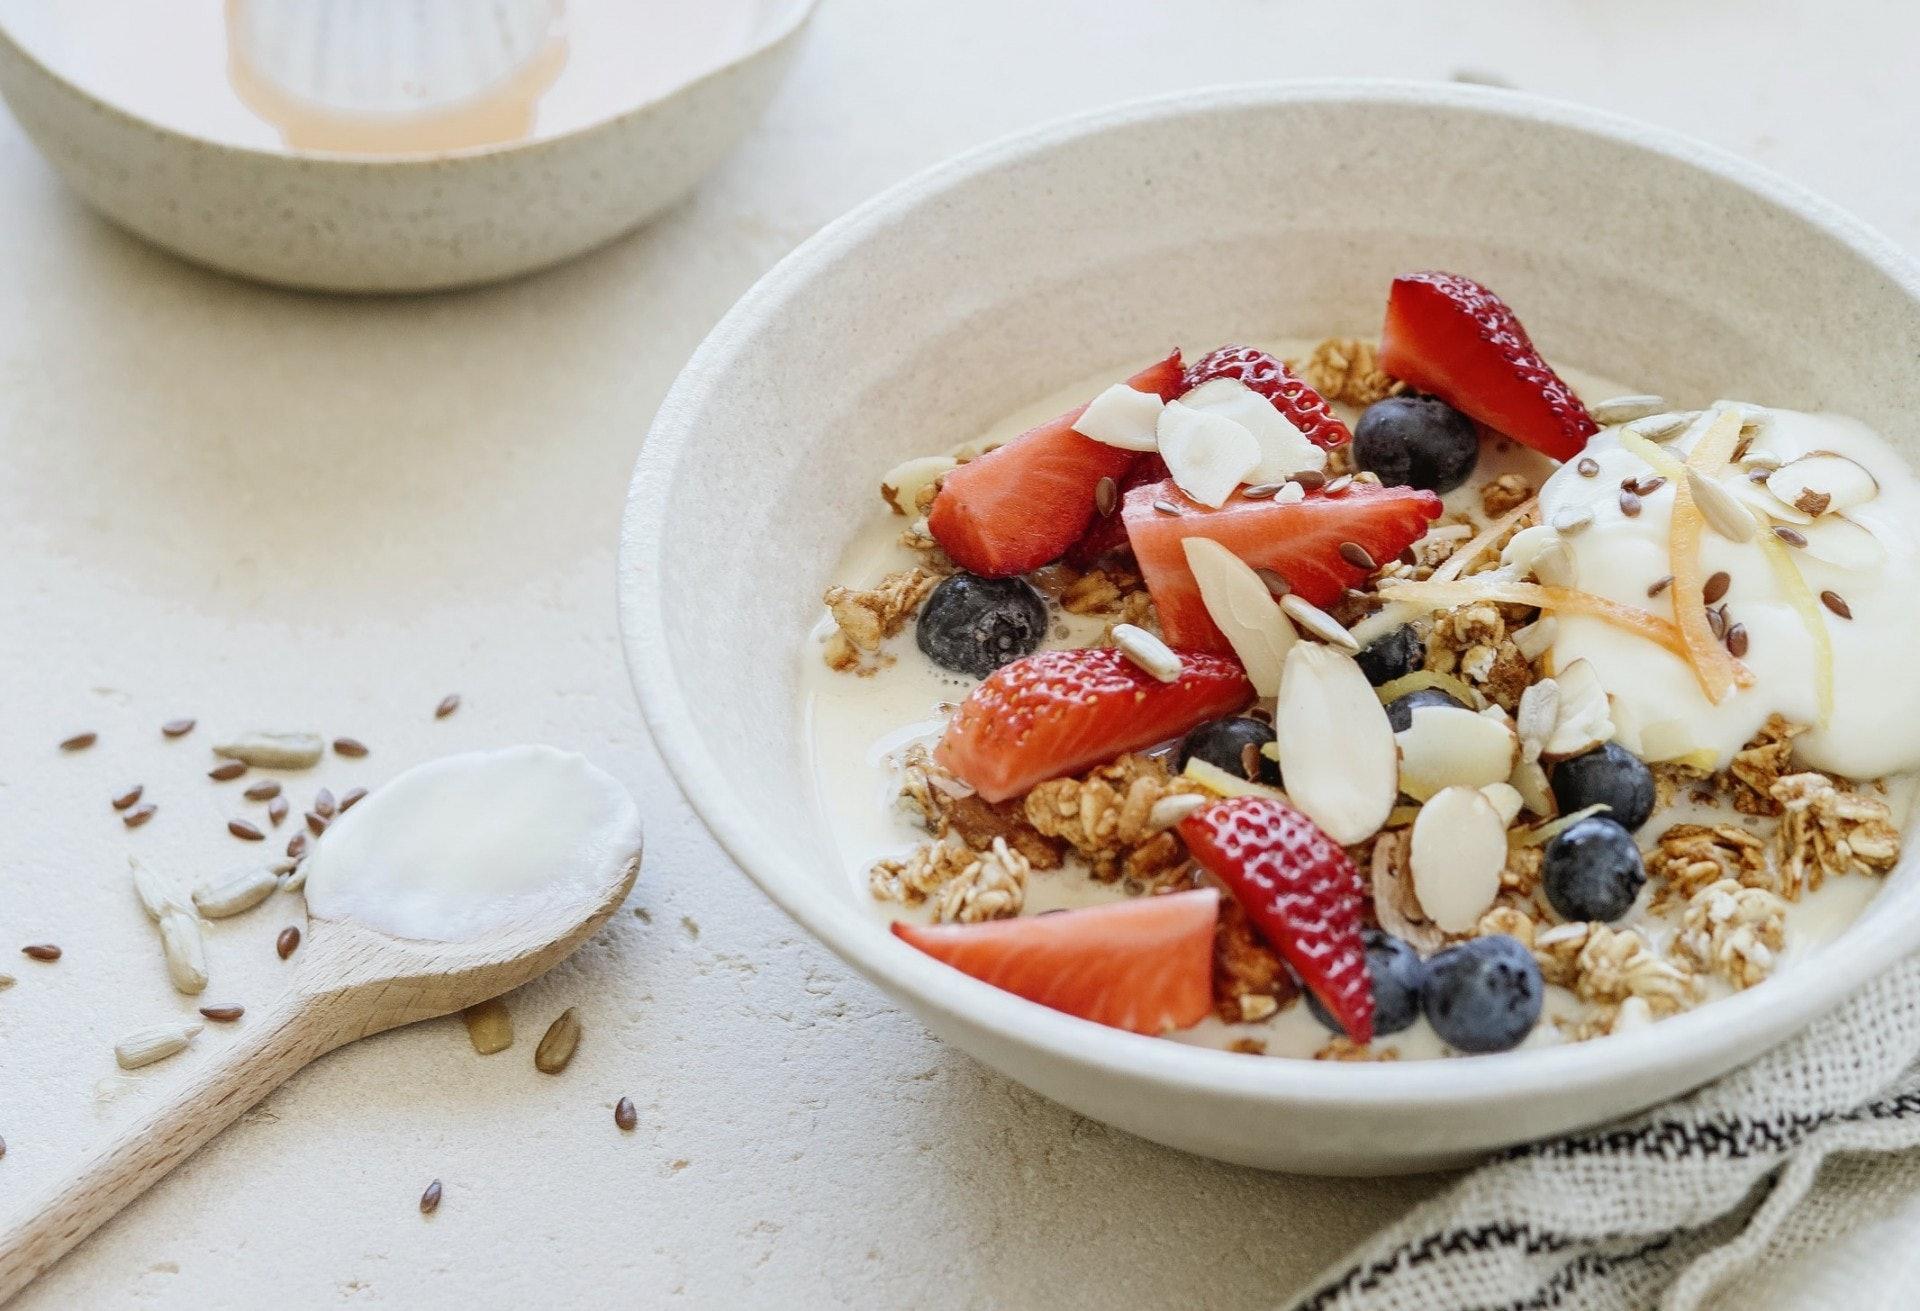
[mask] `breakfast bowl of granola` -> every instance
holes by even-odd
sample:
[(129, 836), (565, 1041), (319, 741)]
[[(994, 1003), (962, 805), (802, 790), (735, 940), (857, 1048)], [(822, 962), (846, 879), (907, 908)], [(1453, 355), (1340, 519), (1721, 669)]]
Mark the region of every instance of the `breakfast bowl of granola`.
[(771, 272), (711, 334), (665, 402), (639, 459), (624, 527), (620, 611), (634, 681), (664, 757), (715, 836), (778, 905), (947, 1040), (1073, 1109), (1162, 1143), (1252, 1165), (1341, 1174), (1429, 1168), (1622, 1115), (1696, 1086), (1805, 1028), (1920, 940), (1920, 890), (1901, 848), (1920, 761), (1920, 628), (1907, 612), (1920, 577), (1920, 487), (1913, 472), (1920, 277), (1887, 243), (1815, 198), (1689, 141), (1590, 112), (1484, 89), (1334, 82), (1220, 90), (1125, 106), (991, 146), (894, 189), (818, 235)]

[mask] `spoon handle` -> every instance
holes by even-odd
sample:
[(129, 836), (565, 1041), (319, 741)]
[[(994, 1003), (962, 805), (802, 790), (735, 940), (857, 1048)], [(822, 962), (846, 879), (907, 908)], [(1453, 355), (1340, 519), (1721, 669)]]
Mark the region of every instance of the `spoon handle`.
[(174, 1094), (127, 1126), (75, 1173), (0, 1235), (0, 1303), (4, 1303), (86, 1237), (299, 1069), (356, 1034), (317, 1020), (309, 999), (295, 994), (256, 1019), (248, 1017), (243, 1032), (201, 1063)]

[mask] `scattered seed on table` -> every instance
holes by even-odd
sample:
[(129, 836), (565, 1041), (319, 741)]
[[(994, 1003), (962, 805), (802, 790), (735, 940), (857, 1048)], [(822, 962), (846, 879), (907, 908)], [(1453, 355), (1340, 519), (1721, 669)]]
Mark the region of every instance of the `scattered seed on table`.
[(1338, 548), (1339, 553), (1344, 560), (1355, 568), (1371, 573), (1378, 567), (1371, 555), (1365, 548), (1354, 542), (1341, 542)]
[(272, 800), (280, 795), (282, 788), (280, 782), (273, 780), (264, 780), (248, 786), (243, 795), (249, 800), (262, 801)]
[(336, 812), (336, 801), (330, 790), (323, 786), (316, 793), (311, 809), (324, 818), (331, 819)]
[(71, 736), (58, 743), (61, 750), (70, 752), (82, 750), (94, 745), (98, 737), (97, 733), (92, 731), (85, 731)]
[(442, 1198), (443, 1188), (440, 1180), (436, 1179), (431, 1181), (422, 1194), (419, 1201), (419, 1208), (422, 1214), (431, 1214), (435, 1212)]
[(198, 721), (192, 718), (178, 718), (165, 722), (160, 728), (164, 736), (172, 738), (183, 736), (192, 731)]
[(270, 800), (267, 807), (267, 812), (270, 822), (274, 827), (278, 827), (288, 814), (290, 807), (289, 803), (283, 795), (277, 795)]
[(129, 828), (136, 828), (144, 824), (152, 818), (157, 808), (154, 803), (142, 803), (125, 812), (122, 816), (123, 824)]
[(1849, 605), (1841, 595), (1831, 590), (1825, 590), (1820, 593), (1820, 598), (1824, 606), (1838, 617), (1849, 620), (1853, 618)]
[(1750, 643), (1748, 632), (1743, 623), (1735, 623), (1727, 630), (1725, 641), (1729, 653), (1736, 658), (1744, 657), (1748, 651)]
[(479, 1055), (490, 1055), (511, 1047), (513, 1040), (513, 1030), (510, 1010), (501, 998), (493, 998), (462, 1010), (462, 1015), (472, 1047)]
[(26, 956), (37, 961), (51, 963), (61, 959), (62, 949), (56, 945), (48, 943), (40, 943), (27, 945), (21, 949)]
[(317, 837), (324, 833), (329, 822), (325, 817), (313, 811), (308, 811), (304, 816), (307, 827), (312, 834)]
[(570, 1007), (563, 1011), (550, 1025), (537, 1046), (534, 1058), (535, 1066), (540, 1072), (557, 1075), (565, 1069), (575, 1053), (582, 1032), (575, 1009)]
[(344, 813), (368, 795), (368, 789), (361, 787), (355, 787), (342, 795), (338, 804), (339, 813)]
[(1703, 586), (1703, 601), (1708, 604), (1717, 603), (1727, 592), (1730, 585), (1730, 574), (1725, 571), (1717, 571), (1708, 577)]
[(1807, 540), (1804, 535), (1793, 529), (1777, 524), (1773, 529), (1774, 534), (1779, 540), (1792, 547), (1801, 548), (1807, 546)]
[(301, 934), (297, 927), (289, 926), (280, 931), (276, 939), (276, 951), (279, 958), (285, 960), (290, 957), (300, 944)]
[(434, 717), (440, 719), (447, 717), (456, 711), (461, 703), (461, 696), (454, 692), (442, 698), (435, 708)]
[(143, 785), (137, 784), (111, 799), (112, 809), (124, 811), (138, 802), (144, 791)]
[(244, 1014), (243, 1006), (236, 1003), (228, 1003), (200, 1007), (198, 1012), (208, 1020), (222, 1023), (236, 1021)]
[(303, 831), (297, 831), (290, 840), (286, 849), (286, 853), (289, 858), (298, 861), (306, 854), (309, 846), (309, 835)]
[(207, 774), (210, 779), (223, 782), (239, 778), (247, 772), (248, 766), (242, 761), (226, 761), (210, 769)]
[(1600, 469), (1599, 463), (1590, 457), (1582, 457), (1576, 465), (1576, 469), (1580, 476), (1587, 478), (1592, 478), (1598, 476)]
[(368, 754), (368, 748), (358, 740), (350, 737), (339, 737), (332, 742), (333, 750), (340, 756), (352, 758), (363, 757)]
[(0, 991), (3, 991), (14, 986), (17, 981), (12, 975), (8, 974), (0, 973)]
[(251, 841), (260, 841), (264, 839), (264, 833), (250, 822), (239, 819), (230, 819), (227, 823), (228, 831), (234, 836), (241, 839)]
[(6, 1144), (4, 1138), (0, 1138), (0, 1159), (4, 1159), (6, 1152)]
[(1657, 596), (1668, 588), (1673, 583), (1673, 576), (1669, 574), (1656, 579), (1647, 589), (1647, 594), (1650, 598)]
[(617, 1127), (623, 1131), (632, 1131), (637, 1126), (637, 1111), (630, 1097), (622, 1096), (614, 1109), (614, 1119)]

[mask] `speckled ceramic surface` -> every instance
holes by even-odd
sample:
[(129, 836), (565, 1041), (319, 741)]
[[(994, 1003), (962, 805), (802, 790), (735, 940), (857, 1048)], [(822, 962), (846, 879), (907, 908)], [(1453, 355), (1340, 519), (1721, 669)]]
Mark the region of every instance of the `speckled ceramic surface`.
[(1920, 880), (1909, 863), (1841, 941), (1786, 978), (1631, 1035), (1578, 1046), (1402, 1066), (1258, 1060), (1135, 1037), (1059, 1015), (963, 977), (891, 939), (853, 900), (811, 810), (796, 678), (823, 587), (856, 519), (872, 511), (877, 476), (900, 458), (943, 446), (1070, 379), (1162, 353), (1169, 344), (1375, 331), (1391, 274), (1420, 265), (1468, 269), (1526, 306), (1528, 326), (1549, 355), (1671, 395), (1725, 395), (1854, 413), (1917, 454), (1912, 414), (1920, 409), (1920, 276), (1902, 254), (1844, 214), (1759, 170), (1682, 138), (1584, 110), (1482, 89), (1345, 82), (1228, 90), (1163, 99), (1083, 118), (982, 150), (900, 186), (819, 234), (768, 275), (710, 335), (664, 404), (638, 463), (624, 528), (621, 613), (633, 678), (661, 749), (703, 818), (745, 869), (790, 914), (951, 1041), (1035, 1089), (1089, 1115), (1170, 1145), (1260, 1167), (1361, 1174), (1439, 1166), (1489, 1149), (1614, 1117), (1700, 1084), (1803, 1026), (1920, 938)]
[(754, 40), (734, 60), (670, 93), (593, 124), (525, 143), (407, 158), (353, 158), (226, 145), (163, 127), (105, 102), (56, 73), (0, 28), (0, 90), (17, 118), (75, 191), (107, 217), (190, 260), (268, 283), (327, 291), (406, 292), (483, 283), (538, 269), (603, 244), (649, 219), (685, 196), (759, 115), (771, 97), (815, 0), (767, 0)]

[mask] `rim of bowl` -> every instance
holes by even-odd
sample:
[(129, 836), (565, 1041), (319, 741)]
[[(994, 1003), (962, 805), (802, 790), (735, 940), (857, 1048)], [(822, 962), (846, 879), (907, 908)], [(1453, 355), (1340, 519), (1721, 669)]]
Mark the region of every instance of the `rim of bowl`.
[(529, 139), (434, 151), (399, 154), (279, 148), (225, 141), (188, 131), (151, 119), (95, 93), (45, 61), (21, 42), (4, 20), (0, 20), (0, 44), (45, 78), (112, 119), (180, 143), (239, 156), (311, 166), (364, 167), (390, 169), (427, 166), (557, 148), (591, 134), (620, 125), (764, 55), (791, 39), (816, 11), (821, 0), (776, 0), (784, 12), (739, 53), (644, 100), (554, 134)]
[(804, 862), (759, 828), (748, 805), (706, 748), (698, 719), (683, 694), (661, 628), (663, 601), (657, 569), (670, 482), (709, 395), (728, 384), (725, 363), (764, 318), (800, 294), (815, 267), (840, 258), (902, 215), (983, 173), (1083, 137), (1190, 110), (1352, 100), (1440, 108), (1570, 129), (1690, 164), (1794, 214), (1878, 269), (1920, 302), (1920, 268), (1883, 235), (1812, 192), (1739, 157), (1677, 132), (1599, 110), (1496, 88), (1375, 79), (1328, 79), (1303, 82), (1239, 84), (1151, 97), (1058, 120), (975, 148), (900, 182), (826, 226), (780, 261), (750, 289), (701, 343), (664, 400), (638, 457), (623, 519), (617, 586), (622, 634), (631, 680), (660, 752), (693, 809), (726, 852), (780, 908), (860, 972), (927, 1008), (1014, 1042), (1117, 1076), (1149, 1079), (1181, 1091), (1313, 1104), (1444, 1104), (1514, 1096), (1559, 1094), (1702, 1066), (1755, 1040), (1770, 1048), (1836, 1006), (1920, 940), (1920, 887), (1851, 926), (1793, 973), (1790, 986), (1774, 979), (1631, 1033), (1605, 1039), (1450, 1060), (1379, 1063), (1264, 1060), (1116, 1030), (1051, 1010), (959, 973), (904, 944), (802, 867)]

